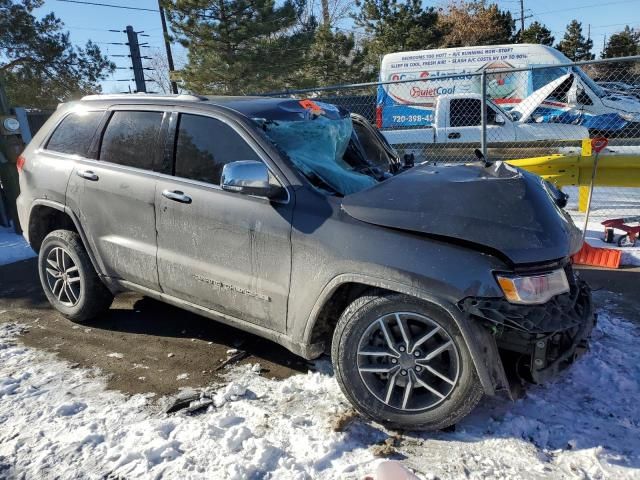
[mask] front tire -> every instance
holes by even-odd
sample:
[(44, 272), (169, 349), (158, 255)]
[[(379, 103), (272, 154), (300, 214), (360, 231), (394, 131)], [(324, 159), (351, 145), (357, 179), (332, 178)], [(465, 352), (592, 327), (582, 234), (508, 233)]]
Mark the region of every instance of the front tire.
[(113, 295), (102, 282), (97, 274), (83, 245), (79, 236), (76, 232), (65, 230), (55, 230), (47, 235), (42, 243), (38, 258), (39, 275), (44, 292), (52, 306), (67, 318), (80, 323), (86, 322), (108, 310), (113, 300)]
[(337, 380), (344, 394), (360, 413), (390, 428), (409, 430), (439, 430), (455, 424), (470, 412), (482, 398), (483, 390), (464, 339), (452, 318), (438, 308), (402, 294), (386, 293), (379, 295), (366, 295), (357, 299), (343, 312), (334, 332), (332, 347), (332, 358)]

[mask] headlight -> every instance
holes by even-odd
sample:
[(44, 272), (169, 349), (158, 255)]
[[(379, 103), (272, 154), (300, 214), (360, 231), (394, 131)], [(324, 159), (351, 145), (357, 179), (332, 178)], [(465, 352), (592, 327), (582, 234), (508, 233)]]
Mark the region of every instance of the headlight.
[(559, 269), (548, 273), (528, 276), (496, 275), (497, 280), (506, 298), (510, 303), (523, 304), (538, 304), (547, 302), (552, 297), (569, 291), (569, 285), (564, 270)]
[(622, 112), (618, 114), (626, 121), (631, 122), (640, 122), (640, 114), (636, 113), (632, 113)]

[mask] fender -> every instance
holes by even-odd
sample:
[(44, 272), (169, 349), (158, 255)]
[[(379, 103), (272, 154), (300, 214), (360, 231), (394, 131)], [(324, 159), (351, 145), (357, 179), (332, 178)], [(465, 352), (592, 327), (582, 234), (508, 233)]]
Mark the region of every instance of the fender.
[[(71, 218), (94, 268), (102, 278), (104, 276), (97, 259), (92, 250), (79, 220), (70, 208), (67, 206), (55, 201), (44, 199), (37, 199), (32, 202), (29, 211), (28, 224), (30, 224), (32, 213), (35, 206), (46, 206), (61, 211)], [(28, 228), (27, 230), (27, 236), (28, 234)]]
[(498, 390), (505, 390), (509, 393), (509, 384), (499, 354), (496, 342), (489, 332), (476, 322), (472, 321), (469, 317), (454, 305), (415, 286), (408, 285), (376, 277), (359, 274), (340, 274), (332, 279), (323, 289), (308, 318), (301, 343), (306, 345), (310, 344), (312, 331), (321, 309), (328, 300), (341, 285), (347, 283), (357, 283), (408, 295), (422, 300), (438, 307), (450, 315), (459, 329), (467, 345), (479, 378), (486, 394), (491, 396), (496, 394)]

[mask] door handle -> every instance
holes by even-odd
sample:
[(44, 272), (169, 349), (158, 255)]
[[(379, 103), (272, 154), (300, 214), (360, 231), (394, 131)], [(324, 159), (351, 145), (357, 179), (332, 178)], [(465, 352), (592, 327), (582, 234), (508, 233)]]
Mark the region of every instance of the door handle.
[(78, 170), (77, 169), (76, 174), (82, 178), (92, 181), (98, 181), (99, 179), (98, 175), (93, 172), (94, 171), (88, 170)]
[(192, 202), (192, 198), (181, 191), (175, 190), (174, 191), (168, 190), (164, 190), (162, 193), (163, 196), (171, 200), (176, 201), (182, 203), (189, 204)]
[(451, 132), (453, 133), (449, 133), (448, 136), (449, 139), (459, 139), (461, 136), (462, 135), (458, 132)]

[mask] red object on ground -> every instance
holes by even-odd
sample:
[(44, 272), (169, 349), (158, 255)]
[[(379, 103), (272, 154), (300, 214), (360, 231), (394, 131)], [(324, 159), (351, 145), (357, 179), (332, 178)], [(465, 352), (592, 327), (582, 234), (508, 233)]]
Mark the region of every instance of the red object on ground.
[(614, 219), (606, 220), (601, 224), (608, 228), (613, 228), (621, 230), (625, 232), (628, 236), (629, 241), (631, 245), (635, 244), (636, 239), (640, 236), (640, 225), (634, 226), (627, 225), (627, 223), (640, 222), (640, 216), (635, 216), (633, 217), (629, 217)]
[(604, 267), (616, 269), (619, 268), (622, 252), (619, 250), (613, 249), (592, 247), (586, 242), (584, 242), (582, 247), (572, 258), (574, 264)]

